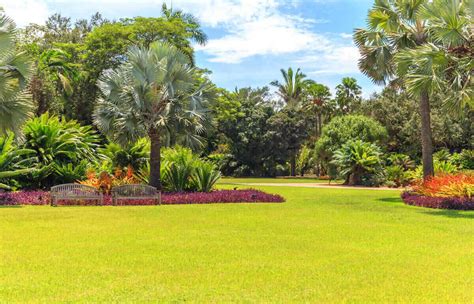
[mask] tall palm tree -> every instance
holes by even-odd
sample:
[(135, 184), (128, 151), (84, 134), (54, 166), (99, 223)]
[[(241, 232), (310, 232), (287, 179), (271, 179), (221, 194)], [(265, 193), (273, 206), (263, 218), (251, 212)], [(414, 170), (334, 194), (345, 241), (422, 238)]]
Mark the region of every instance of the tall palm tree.
[(351, 111), (351, 107), (353, 107), (356, 103), (360, 102), (362, 93), (361, 88), (357, 83), (357, 79), (350, 77), (346, 77), (342, 79), (342, 83), (336, 86), (336, 101), (338, 110), (343, 114), (347, 114)]
[(311, 81), (306, 85), (305, 92), (305, 104), (303, 105), (303, 109), (309, 112), (314, 113), (316, 119), (315, 130), (315, 137), (318, 138), (321, 134), (322, 127), (323, 121), (323, 116), (327, 116), (331, 114), (331, 96), (330, 89), (324, 85)]
[(14, 45), (15, 29), (13, 21), (0, 12), (0, 133), (4, 134), (9, 130), (18, 133), (22, 124), (32, 114), (32, 104), (30, 95), (25, 90), (32, 72), (32, 66), (31, 62), (24, 52), (17, 52)]
[(299, 68), (294, 72), (291, 66), (288, 70), (280, 69), (281, 73), (283, 77), (284, 82), (282, 83), (276, 80), (271, 82), (271, 85), (277, 87), (277, 93), (286, 105), (295, 106), (299, 105), (302, 100), (304, 96), (304, 89), (309, 81)]
[(150, 177), (149, 184), (161, 189), (160, 172), (160, 157), (163, 140), (168, 136), (167, 132), (170, 123), (178, 122), (182, 125), (194, 127), (183, 129), (193, 132), (201, 128), (204, 120), (206, 105), (202, 92), (205, 86), (197, 84), (196, 71), (191, 65), (189, 57), (175, 47), (162, 42), (153, 42), (149, 48), (134, 46), (126, 54), (128, 61), (116, 69), (105, 72), (99, 81), (98, 85), (102, 94), (98, 101), (94, 114), (94, 120), (99, 129), (117, 141), (124, 144), (134, 141), (143, 136), (148, 136), (151, 142), (150, 161)]
[[(359, 68), (375, 82), (381, 84), (390, 82), (407, 88), (408, 92), (419, 98), (419, 104), (421, 120), (421, 132), (423, 171), (424, 179), (434, 175), (433, 158), (433, 149), (430, 111), (430, 95), (442, 92), (455, 91), (457, 96), (463, 96), (461, 100), (472, 100), (468, 93), (472, 91), (472, 61), (466, 60), (472, 53), (460, 59), (456, 56), (454, 51), (457, 47), (464, 46), (472, 50), (472, 1), (450, 0), (422, 0), (412, 1), (390, 0), (375, 0), (374, 5), (368, 14), (368, 29), (355, 29), (354, 38), (361, 54)], [(452, 59), (447, 58), (446, 54), (453, 54)], [(457, 68), (464, 68), (464, 74)], [(459, 61), (464, 62), (458, 67)]]

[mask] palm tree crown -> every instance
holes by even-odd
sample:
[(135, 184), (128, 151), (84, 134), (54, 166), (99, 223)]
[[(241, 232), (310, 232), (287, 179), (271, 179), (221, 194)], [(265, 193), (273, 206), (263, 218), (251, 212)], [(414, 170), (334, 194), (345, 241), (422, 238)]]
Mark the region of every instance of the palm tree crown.
[(26, 119), (30, 116), (32, 109), (31, 97), (27, 94), (25, 90), (32, 72), (32, 66), (31, 62), (24, 52), (17, 52), (14, 45), (15, 29), (14, 24), (11, 19), (0, 13), (0, 133), (3, 134), (10, 130), (16, 133), (19, 132), (21, 126)]
[(283, 69), (280, 70), (283, 77), (284, 82), (275, 81), (271, 82), (271, 85), (277, 87), (277, 93), (287, 105), (296, 105), (301, 102), (304, 95), (304, 91), (305, 87), (309, 81), (299, 68), (294, 73), (292, 68), (288, 68), (287, 71)]

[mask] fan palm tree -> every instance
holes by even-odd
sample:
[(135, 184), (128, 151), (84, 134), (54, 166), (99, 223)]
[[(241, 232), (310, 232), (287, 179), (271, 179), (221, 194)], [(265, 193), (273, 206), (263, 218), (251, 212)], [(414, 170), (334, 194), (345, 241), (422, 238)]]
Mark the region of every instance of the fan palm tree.
[(99, 129), (120, 143), (125, 144), (134, 141), (143, 136), (148, 136), (151, 144), (150, 159), (150, 185), (161, 188), (160, 173), (160, 157), (163, 140), (167, 137), (169, 124), (178, 122), (182, 125), (194, 127), (183, 129), (189, 132), (195, 132), (204, 126), (206, 103), (201, 92), (205, 89), (205, 85), (198, 85), (195, 70), (192, 66), (189, 57), (175, 47), (162, 42), (154, 42), (148, 48), (135, 46), (130, 48), (126, 55), (128, 61), (114, 70), (106, 71), (100, 79), (98, 85), (102, 94), (98, 101), (94, 114), (94, 120)]
[(5, 134), (9, 130), (18, 133), (22, 124), (31, 114), (33, 108), (30, 95), (26, 93), (26, 87), (32, 72), (32, 66), (31, 62), (24, 52), (17, 52), (14, 45), (15, 29), (13, 21), (4, 15), (0, 14), (0, 134)]
[(351, 107), (353, 106), (361, 100), (361, 87), (357, 83), (357, 79), (350, 77), (346, 77), (342, 79), (342, 83), (336, 86), (336, 101), (338, 110), (343, 114), (347, 114), (351, 111)]
[(277, 93), (286, 105), (295, 106), (299, 105), (302, 100), (304, 96), (304, 87), (308, 84), (310, 80), (306, 79), (306, 75), (302, 73), (299, 67), (294, 74), (293, 68), (288, 68), (288, 70), (280, 69), (281, 73), (283, 77), (284, 82), (282, 83), (276, 80), (271, 82), (271, 85), (277, 87)]
[[(430, 95), (440, 92), (457, 92), (453, 95), (461, 96), (461, 100), (472, 100), (472, 24), (471, 1), (451, 0), (425, 0), (411, 1), (389, 0), (376, 0), (368, 15), (368, 29), (357, 29), (354, 34), (354, 39), (361, 54), (359, 68), (375, 82), (381, 84), (390, 82), (407, 88), (408, 92), (420, 99), (421, 132), (423, 171), (424, 179), (434, 175), (433, 158), (433, 149), (430, 110)], [(470, 50), (464, 57), (457, 56), (455, 50), (461, 47)], [(451, 55), (451, 61), (447, 55)]]

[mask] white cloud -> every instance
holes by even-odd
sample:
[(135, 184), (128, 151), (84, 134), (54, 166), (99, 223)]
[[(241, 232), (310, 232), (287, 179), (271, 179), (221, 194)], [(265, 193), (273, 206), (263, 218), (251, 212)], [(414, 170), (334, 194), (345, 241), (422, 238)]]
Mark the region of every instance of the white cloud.
[(353, 74), (360, 73), (358, 66), (358, 61), (360, 57), (359, 51), (355, 46), (349, 45), (332, 45), (330, 50), (326, 51), (307, 55), (296, 61), (297, 62), (304, 65), (305, 69), (309, 70), (308, 75), (324, 74)]
[(31, 23), (43, 24), (47, 18), (49, 14), (48, 7), (44, 1), (40, 0), (0, 0), (0, 7), (3, 7), (5, 14), (14, 20), (18, 27), (23, 27)]

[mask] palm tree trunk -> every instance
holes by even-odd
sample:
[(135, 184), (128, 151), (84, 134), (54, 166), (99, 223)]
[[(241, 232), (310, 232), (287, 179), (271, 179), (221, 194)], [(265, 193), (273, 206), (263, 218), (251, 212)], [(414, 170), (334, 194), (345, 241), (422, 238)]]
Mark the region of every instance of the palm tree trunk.
[(423, 178), (426, 179), (434, 175), (433, 156), (433, 151), (432, 134), (430, 116), (430, 110), (429, 97), (428, 92), (425, 91), (421, 93), (420, 104), (421, 128), (422, 153), (423, 171)]
[(151, 143), (150, 160), (150, 173), (149, 184), (154, 187), (160, 190), (162, 189), (161, 182), (160, 168), (161, 164), (161, 140), (160, 135), (158, 131), (153, 129), (149, 133)]

